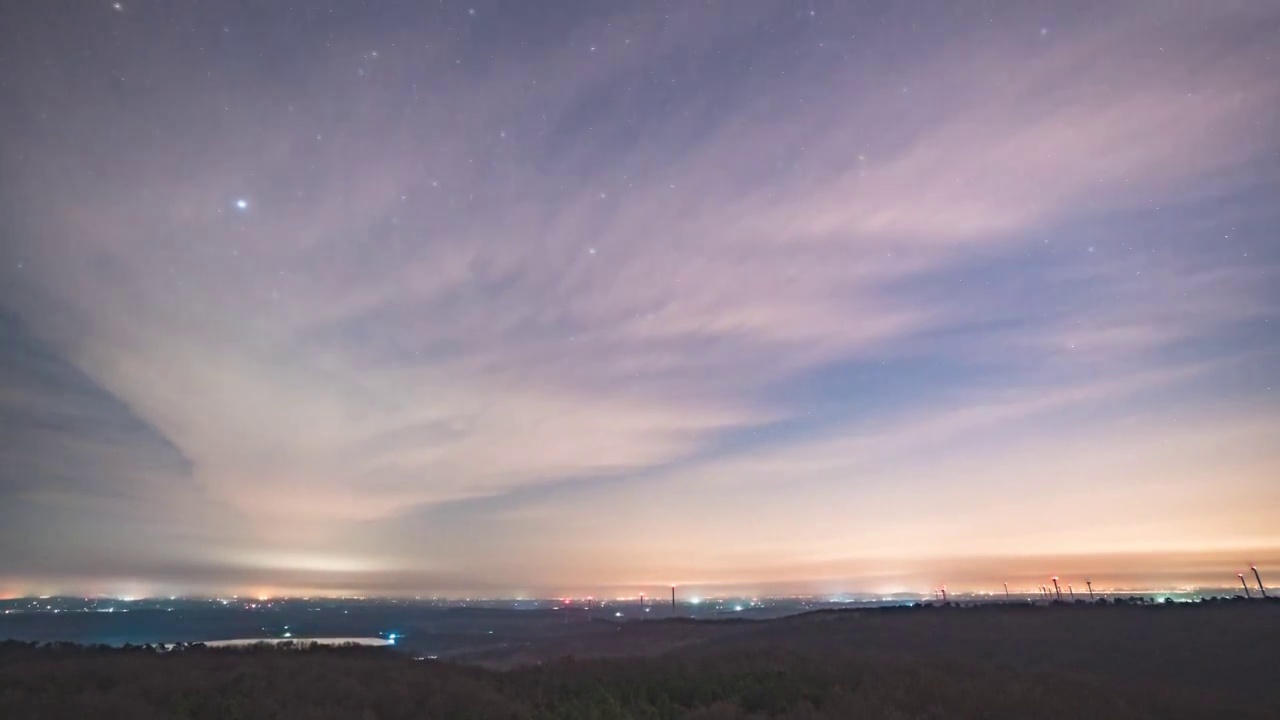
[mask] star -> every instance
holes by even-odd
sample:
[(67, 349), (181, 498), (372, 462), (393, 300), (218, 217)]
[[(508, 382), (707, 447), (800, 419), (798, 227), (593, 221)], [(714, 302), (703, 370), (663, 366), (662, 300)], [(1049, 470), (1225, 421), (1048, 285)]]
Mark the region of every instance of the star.
[(244, 198), (240, 198), (235, 201), (235, 205), (237, 209), (242, 210), (247, 210), (249, 206), (249, 202)]
[(124, 9), (122, 3), (116, 2), (112, 4), (112, 9), (118, 12), (123, 12)]

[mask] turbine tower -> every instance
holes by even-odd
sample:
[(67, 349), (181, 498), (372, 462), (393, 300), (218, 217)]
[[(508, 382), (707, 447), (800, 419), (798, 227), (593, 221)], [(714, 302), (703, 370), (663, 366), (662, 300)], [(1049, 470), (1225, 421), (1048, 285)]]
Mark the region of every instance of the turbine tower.
[(1266, 589), (1261, 580), (1259, 572), (1257, 567), (1254, 564), (1251, 568), (1257, 582), (1261, 594), (1264, 599), (1268, 598)]
[(1251, 593), (1246, 581), (1242, 573), (1237, 573), (1238, 577), (1246, 594), (1246, 599), (1251, 599)]
[(1058, 576), (1053, 576), (1052, 578), (1056, 599), (1061, 602), (1061, 597), (1060, 586), (1058, 580), (1059, 580)]
[(1094, 594), (1091, 583), (1091, 580), (1085, 580), (1088, 588), (1090, 598), (1090, 602), (1094, 602)]

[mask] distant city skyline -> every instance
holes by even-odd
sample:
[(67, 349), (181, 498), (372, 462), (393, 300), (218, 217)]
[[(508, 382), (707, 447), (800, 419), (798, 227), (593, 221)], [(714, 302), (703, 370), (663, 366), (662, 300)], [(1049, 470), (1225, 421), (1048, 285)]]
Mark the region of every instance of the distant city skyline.
[(0, 593), (593, 594), (681, 586), (788, 592), (979, 590), (1059, 575), (1121, 587), (1229, 586), (1250, 563), (1280, 578), (1280, 60), (1277, 3), (1221, 2), (662, 2), (101, 2), (15, 5), (0, 28), (0, 439)]

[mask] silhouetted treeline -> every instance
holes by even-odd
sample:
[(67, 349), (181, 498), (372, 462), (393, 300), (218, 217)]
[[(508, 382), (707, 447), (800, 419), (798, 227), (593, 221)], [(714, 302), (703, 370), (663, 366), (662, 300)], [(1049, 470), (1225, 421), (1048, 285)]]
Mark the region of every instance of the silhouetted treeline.
[[(1274, 656), (1280, 637), (1280, 607), (1223, 603), (1217, 606), (1097, 608), (1093, 606), (967, 608), (821, 613), (766, 623), (703, 624), (705, 640), (652, 657), (577, 660), (564, 658), (504, 672), (413, 658), (384, 648), (268, 648), (212, 649), (194, 645), (163, 652), (143, 647), (115, 649), (57, 644), (0, 643), (0, 718), (218, 718), (495, 718), (834, 718), (1034, 718), (1042, 720), (1073, 718), (1280, 718), (1280, 683)], [(689, 624), (653, 622), (621, 626), (606, 642), (653, 641), (690, 632)]]

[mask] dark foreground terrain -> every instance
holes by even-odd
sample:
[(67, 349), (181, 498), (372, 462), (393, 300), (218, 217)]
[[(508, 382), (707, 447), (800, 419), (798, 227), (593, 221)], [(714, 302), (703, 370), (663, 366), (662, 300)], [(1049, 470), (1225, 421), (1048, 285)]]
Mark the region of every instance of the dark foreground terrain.
[(1280, 603), (1221, 602), (1157, 607), (1032, 606), (889, 609), (816, 613), (766, 622), (662, 621), (619, 625), (566, 645), (524, 646), (514, 656), (477, 658), (489, 667), (437, 662), (383, 649), (353, 648), (305, 650), (115, 649), (0, 643), (0, 718), (930, 718), (1280, 718)]

